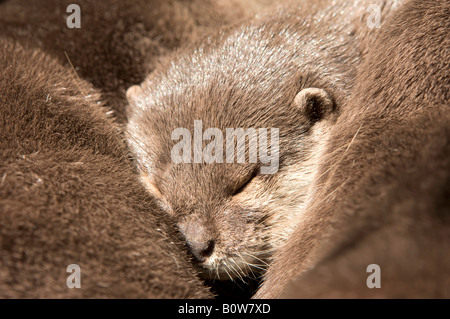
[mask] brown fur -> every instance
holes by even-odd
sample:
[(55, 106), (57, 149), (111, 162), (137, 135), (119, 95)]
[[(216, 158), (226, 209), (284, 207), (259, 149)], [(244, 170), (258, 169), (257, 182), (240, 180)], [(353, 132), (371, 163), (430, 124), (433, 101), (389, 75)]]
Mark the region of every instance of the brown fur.
[[(190, 267), (171, 222), (156, 206), (153, 199), (140, 184), (128, 158), (128, 152), (113, 122), (106, 118), (98, 92), (88, 82), (77, 79), (75, 72), (37, 49), (25, 47), (9, 39), (0, 38), (0, 282), (0, 298), (204, 298), (212, 296), (195, 276), (195, 272)], [(81, 289), (69, 289), (66, 285), (67, 274), (66, 269), (69, 264), (78, 264), (81, 268)]]
[(28, 41), (59, 59), (62, 64), (69, 65), (68, 58), (81, 77), (90, 81), (96, 88), (101, 90), (105, 101), (115, 112), (116, 117), (120, 123), (124, 122), (125, 91), (130, 85), (141, 82), (148, 73), (152, 71), (159, 57), (187, 44), (197, 41), (205, 32), (240, 19), (252, 13), (251, 7), (242, 1), (194, 0), (190, 1), (170, 0), (134, 0), (130, 1), (110, 0), (105, 1), (83, 0), (75, 2), (81, 7), (81, 29), (69, 29), (66, 24), (66, 7), (74, 2), (70, 0), (10, 0), (0, 5), (0, 32), (21, 41)]
[[(373, 33), (366, 25), (366, 3), (339, 1), (330, 6), (320, 2), (315, 6), (293, 6), (285, 7), (237, 27), (225, 29), (205, 39), (204, 44), (196, 46), (187, 54), (170, 56), (167, 62), (161, 64), (140, 87), (132, 87), (128, 92), (130, 105), (128, 129), (130, 145), (136, 157), (142, 180), (149, 190), (160, 199), (160, 206), (175, 217), (205, 277), (240, 277), (265, 267), (266, 259), (285, 239), (302, 217), (303, 205), (316, 170), (317, 160), (336, 115), (336, 107), (345, 101), (355, 75), (355, 68), (366, 49), (364, 41)], [(193, 120), (202, 120), (204, 129), (211, 127), (218, 128), (224, 132), (226, 128), (280, 128), (280, 170), (274, 175), (261, 175), (257, 173), (260, 165), (215, 163), (211, 164), (174, 164), (171, 158), (171, 150), (176, 142), (171, 139), (171, 132), (177, 128), (187, 128), (192, 134)], [(319, 88), (319, 109), (309, 113), (296, 96), (308, 88)], [(391, 2), (383, 7), (385, 16), (390, 12)]]
[[(262, 298), (282, 297), (295, 298), (450, 298), (450, 260), (447, 255), (450, 250), (450, 111), (449, 107), (450, 59), (449, 49), (450, 5), (448, 1), (410, 1), (390, 22), (372, 47), (367, 62), (361, 66), (353, 94), (333, 129), (330, 145), (321, 165), (321, 174), (315, 183), (315, 192), (306, 210), (306, 217), (277, 256), (267, 274), (266, 281), (255, 297)], [(381, 268), (381, 289), (369, 289), (366, 285), (366, 266), (377, 263)], [(288, 285), (295, 276), (299, 276), (292, 284)]]
[[(97, 102), (114, 110), (115, 119), (123, 123), (126, 87), (142, 81), (145, 75), (152, 70), (158, 58), (188, 43), (197, 41), (203, 33), (251, 14), (259, 0), (252, 1), (252, 6), (234, 1), (115, 1), (77, 1), (81, 8), (81, 29), (69, 29), (66, 25), (66, 8), (72, 1), (46, 0), (32, 1), (10, 0), (0, 4), (0, 33), (27, 45), (27, 50), (4, 41), (4, 67), (11, 67), (7, 72), (23, 72), (22, 76), (11, 84), (7, 80), (12, 73), (2, 74), (2, 108), (15, 106), (23, 102), (24, 112), (38, 103), (42, 109), (60, 95), (73, 104), (71, 114), (60, 123), (45, 117), (54, 114), (45, 112), (23, 119), (9, 111), (2, 114), (6, 122), (12, 123), (16, 120), (19, 131), (14, 131), (12, 126), (2, 126), (1, 130), (9, 130), (11, 141), (1, 145), (9, 164), (3, 167), (1, 200), (3, 217), (2, 254), (4, 265), (1, 275), (1, 297), (205, 297), (212, 296), (199, 283), (185, 262), (183, 252), (168, 242), (177, 241), (169, 221), (161, 217), (151, 198), (142, 193), (126, 160), (127, 155), (111, 122), (106, 120), (103, 111), (94, 109)], [(65, 263), (69, 261), (82, 263), (82, 290), (69, 290), (65, 285)], [(58, 136), (68, 142), (62, 146), (47, 142), (45, 153), (38, 142), (44, 134), (38, 127), (48, 133), (53, 130), (61, 130)], [(22, 100), (16, 100), (15, 86), (28, 88)], [(47, 225), (40, 233), (30, 232), (26, 238), (23, 233), (29, 228), (40, 229), (43, 224)], [(96, 131), (87, 137), (81, 136), (77, 128)], [(25, 133), (31, 146), (24, 151), (22, 139)], [(77, 80), (78, 76), (91, 81), (96, 89)], [(89, 100), (84, 111), (75, 111), (85, 99)], [(20, 163), (14, 164), (16, 154), (27, 154)], [(83, 221), (77, 226), (67, 226), (74, 218)], [(28, 74), (32, 69), (42, 83), (37, 82)], [(42, 62), (50, 61), (48, 67), (32, 66)], [(57, 59), (59, 63), (42, 54), (41, 50)], [(20, 55), (14, 61), (11, 50)], [(95, 153), (100, 148), (107, 154)], [(66, 158), (75, 158), (72, 165)], [(5, 220), (12, 226), (3, 227)], [(56, 93), (42, 96), (47, 91)], [(112, 229), (120, 229), (115, 235)], [(154, 231), (161, 227), (162, 233)], [(62, 69), (58, 64), (68, 66)], [(54, 82), (56, 87), (51, 91)]]

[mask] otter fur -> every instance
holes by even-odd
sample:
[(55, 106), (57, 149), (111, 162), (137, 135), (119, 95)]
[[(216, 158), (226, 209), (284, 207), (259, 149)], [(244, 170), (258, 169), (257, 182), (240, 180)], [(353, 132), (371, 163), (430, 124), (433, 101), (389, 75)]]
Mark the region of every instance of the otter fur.
[(95, 0), (81, 0), (76, 2), (80, 8), (81, 28), (68, 28), (67, 20), (72, 11), (67, 12), (68, 6), (74, 2), (70, 0), (8, 0), (0, 5), (0, 32), (22, 42), (26, 41), (57, 58), (62, 63), (75, 68), (79, 76), (89, 81), (102, 92), (104, 101), (114, 112), (115, 117), (120, 124), (125, 122), (125, 91), (131, 85), (143, 81), (146, 75), (153, 70), (159, 58), (178, 48), (199, 40), (204, 33), (239, 20), (251, 14), (254, 10), (250, 4), (238, 0), (226, 1), (204, 0), (181, 1), (177, 0), (134, 0), (130, 1), (110, 0), (99, 1)]
[[(9, 38), (0, 37), (0, 282), (0, 298), (207, 298), (213, 296), (196, 277), (172, 222), (156, 205), (154, 200), (141, 185), (129, 159), (129, 155), (117, 126), (106, 114), (99, 93), (90, 83), (79, 79), (71, 68), (65, 66), (39, 49), (21, 44)], [(81, 271), (81, 288), (68, 289), (67, 278), (72, 274), (66, 270), (70, 264), (79, 264)]]
[[(203, 298), (212, 296), (195, 277), (196, 273), (185, 264), (184, 248), (177, 247), (179, 241), (170, 220), (161, 215), (152, 198), (142, 191), (127, 161), (128, 156), (112, 119), (119, 123), (124, 123), (125, 90), (132, 84), (143, 80), (145, 75), (153, 69), (158, 58), (199, 39), (203, 33), (240, 19), (254, 11), (252, 6), (242, 2), (200, 1), (94, 1), (85, 0), (77, 2), (81, 10), (81, 29), (71, 29), (67, 27), (68, 7), (73, 1), (39, 0), (35, 1), (10, 0), (0, 3), (0, 36), (9, 38), (2, 40), (2, 120), (2, 154), (6, 161), (1, 172), (2, 238), (2, 265), (0, 292), (1, 297), (108, 297)], [(67, 274), (64, 267), (69, 260), (81, 263), (83, 290), (68, 289), (64, 283)], [(40, 141), (45, 131), (61, 130), (58, 136), (67, 141), (66, 146)], [(57, 109), (52, 100), (58, 105), (71, 101), (71, 108), (68, 116), (52, 117)], [(21, 104), (24, 112), (15, 114), (11, 109)], [(88, 136), (79, 136), (78, 127), (82, 131), (94, 131)], [(78, 227), (69, 227), (74, 218), (81, 221)], [(19, 116), (29, 112), (30, 117), (23, 119)], [(40, 157), (30, 161), (30, 154)], [(47, 105), (54, 110), (46, 114)], [(25, 91), (18, 92), (16, 87), (23, 87)], [(23, 150), (25, 142), (32, 145)], [(49, 63), (45, 68), (39, 63)], [(24, 155), (22, 161), (15, 157)], [(41, 84), (32, 77), (37, 76)]]
[[(450, 54), (449, 50), (450, 6), (448, 1), (412, 1), (407, 3), (387, 22), (371, 48), (366, 61), (360, 66), (355, 87), (332, 131), (326, 153), (320, 164), (320, 173), (314, 182), (315, 188), (305, 211), (305, 217), (286, 244), (276, 255), (256, 298), (450, 298), (450, 292), (450, 178)], [(372, 264), (379, 265), (381, 287), (369, 289), (366, 283), (368, 276), (367, 267)]]

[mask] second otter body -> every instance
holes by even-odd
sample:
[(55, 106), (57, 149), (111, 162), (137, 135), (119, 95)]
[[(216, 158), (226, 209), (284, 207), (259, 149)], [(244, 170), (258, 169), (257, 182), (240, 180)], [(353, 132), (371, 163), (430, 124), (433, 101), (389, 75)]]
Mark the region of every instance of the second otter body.
[[(300, 219), (328, 134), (328, 129), (335, 120), (339, 107), (346, 99), (367, 39), (373, 30), (366, 22), (369, 15), (366, 3), (361, 1), (335, 2), (319, 9), (303, 8), (282, 9), (272, 15), (258, 18), (244, 25), (223, 30), (186, 54), (173, 56), (171, 60), (163, 63), (139, 86), (133, 86), (128, 91), (128, 142), (136, 158), (142, 180), (149, 191), (159, 198), (161, 206), (176, 219), (197, 264), (207, 278), (223, 279), (243, 276), (264, 267), (271, 253), (279, 247), (293, 230)], [(199, 122), (205, 128), (212, 128), (216, 131), (225, 132), (229, 129), (240, 130), (245, 133), (233, 135), (232, 144), (248, 141), (243, 152), (250, 159), (246, 162), (226, 161), (221, 162), (201, 157), (194, 159), (196, 153), (209, 154), (214, 158), (225, 158), (230, 149), (217, 148), (225, 144), (210, 131), (203, 133), (203, 139), (192, 148), (182, 148), (181, 162), (174, 160), (173, 154), (182, 132), (194, 133)], [(262, 161), (251, 161), (254, 134), (262, 129), (277, 130), (278, 134), (259, 140), (277, 163), (276, 169), (269, 174), (262, 173)], [(394, 1), (375, 1), (384, 15), (391, 11)]]
[[(266, 298), (448, 298), (450, 294), (450, 190), (450, 89), (449, 85), (450, 57), (448, 42), (450, 3), (444, 0), (431, 1), (409, 0), (387, 21), (359, 70), (350, 99), (341, 109), (341, 113), (332, 130), (326, 154), (322, 159), (317, 179), (314, 183), (316, 191), (305, 210), (303, 220), (283, 247), (279, 249), (261, 287), (255, 297)], [(371, 272), (378, 276), (376, 287)]]

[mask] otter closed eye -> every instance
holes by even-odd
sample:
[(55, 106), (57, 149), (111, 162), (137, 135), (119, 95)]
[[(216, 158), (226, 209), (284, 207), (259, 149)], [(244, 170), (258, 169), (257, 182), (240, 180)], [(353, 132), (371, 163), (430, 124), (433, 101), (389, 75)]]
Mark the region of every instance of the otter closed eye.
[(233, 193), (233, 196), (237, 195), (244, 191), (245, 189), (252, 181), (258, 174), (258, 170), (256, 169), (255, 169), (243, 179), (242, 180), (235, 189)]

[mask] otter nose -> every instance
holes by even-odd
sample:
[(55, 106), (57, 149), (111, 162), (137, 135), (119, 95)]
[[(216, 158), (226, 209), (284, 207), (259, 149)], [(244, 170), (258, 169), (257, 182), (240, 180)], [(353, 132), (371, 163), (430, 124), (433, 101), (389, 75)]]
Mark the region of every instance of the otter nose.
[(198, 221), (189, 220), (179, 224), (179, 228), (186, 240), (187, 245), (190, 252), (197, 262), (204, 262), (208, 257), (212, 255), (215, 245), (215, 241), (210, 237), (209, 233), (205, 227)]
[(213, 253), (215, 244), (213, 240), (210, 240), (206, 241), (188, 241), (187, 243), (190, 251), (194, 258), (199, 262), (203, 262)]

